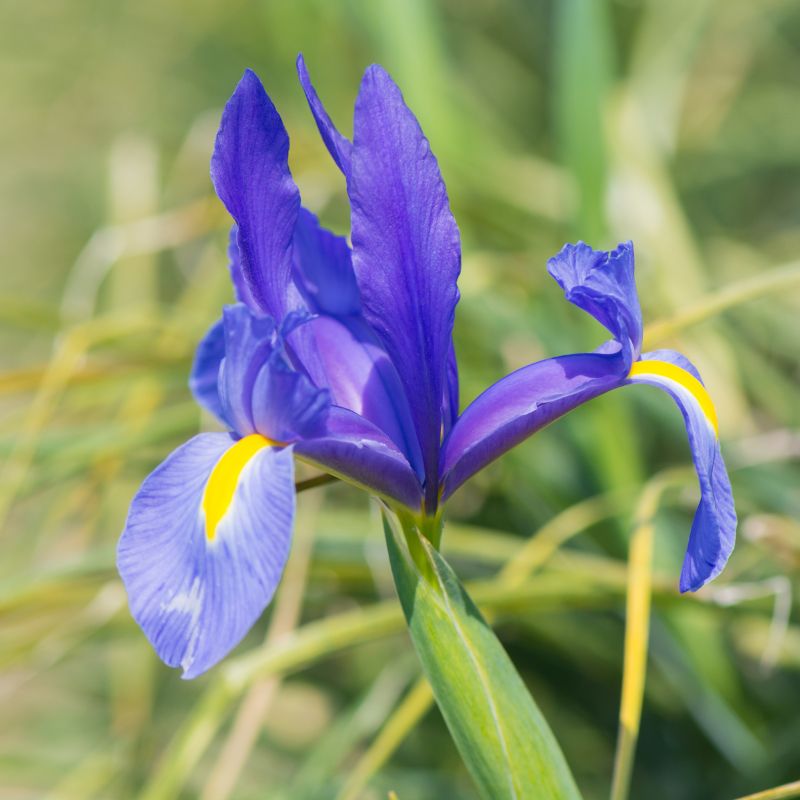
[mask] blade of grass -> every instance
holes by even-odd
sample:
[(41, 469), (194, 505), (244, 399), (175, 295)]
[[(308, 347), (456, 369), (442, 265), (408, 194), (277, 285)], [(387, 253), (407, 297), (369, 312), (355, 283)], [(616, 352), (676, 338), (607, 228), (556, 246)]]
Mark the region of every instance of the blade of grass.
[(653, 349), (686, 328), (707, 320), (739, 305), (775, 292), (788, 289), (796, 284), (800, 284), (800, 262), (793, 262), (767, 271), (759, 275), (730, 285), (709, 294), (697, 302), (686, 306), (680, 312), (667, 319), (657, 321), (645, 327), (644, 336), (644, 349)]
[(800, 780), (737, 798), (737, 800), (787, 800), (790, 798), (800, 797)]
[(432, 689), (424, 675), (415, 684), (390, 716), (378, 735), (372, 742), (351, 771), (346, 782), (337, 796), (337, 800), (357, 800), (370, 779), (388, 760), (409, 733), (420, 721), (432, 706), (434, 699)]
[(654, 540), (654, 521), (663, 492), (676, 480), (674, 475), (666, 472), (647, 483), (637, 505), (635, 516), (635, 527), (630, 544), (623, 673), (618, 735), (610, 800), (626, 800), (629, 792), (643, 702), (647, 660), (650, 608), (652, 585), (652, 560)]

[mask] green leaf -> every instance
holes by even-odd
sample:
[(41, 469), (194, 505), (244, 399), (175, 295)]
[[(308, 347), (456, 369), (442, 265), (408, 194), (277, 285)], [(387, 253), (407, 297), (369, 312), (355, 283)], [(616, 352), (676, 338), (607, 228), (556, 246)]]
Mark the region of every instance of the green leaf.
[(445, 560), (409, 519), (398, 525), (385, 512), (384, 527), (394, 579), (413, 642), (448, 728), (483, 797), (497, 800), (508, 798), (577, 799), (581, 797), (555, 738), (500, 643)]

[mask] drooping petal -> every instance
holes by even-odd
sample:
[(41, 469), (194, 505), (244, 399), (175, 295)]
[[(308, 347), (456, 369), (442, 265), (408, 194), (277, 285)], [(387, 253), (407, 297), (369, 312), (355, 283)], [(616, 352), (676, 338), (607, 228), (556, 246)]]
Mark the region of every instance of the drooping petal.
[(564, 291), (566, 299), (593, 316), (608, 329), (625, 350), (629, 364), (638, 357), (641, 345), (642, 331), (642, 317), (635, 283), (633, 246), (631, 242), (621, 243), (614, 251), (596, 251), (581, 241), (576, 244), (568, 244), (555, 256), (548, 260), (548, 271)]
[(344, 408), (332, 407), (328, 416), (326, 433), (315, 438), (298, 441), (294, 448), (298, 456), (322, 469), (362, 488), (408, 507), (413, 511), (419, 511), (423, 500), (422, 484), (410, 465), (406, 456), (388, 436), (366, 419)]
[(291, 270), (291, 245), (300, 202), (299, 193), (288, 168), (289, 140), (280, 117), (255, 73), (247, 69), (225, 108), (211, 161), (211, 176), (217, 193), (238, 226), (237, 243), (241, 271), (252, 299), (260, 309), (278, 319), (283, 318)]
[(321, 136), (332, 158), (345, 176), (349, 176), (351, 168), (352, 145), (348, 139), (339, 133), (323, 105), (312, 83), (302, 55), (299, 54), (296, 63), (299, 79)]
[(456, 283), (460, 268), (460, 242), (458, 229), (449, 207), (447, 193), (435, 159), (415, 117), (407, 107), (398, 88), (383, 69), (375, 65), (366, 71), (356, 103), (351, 175), (347, 185), (351, 203), (354, 265), (366, 318), (380, 338), (397, 369), (412, 408), (412, 414), (422, 449), (428, 482), (426, 489), (429, 505), (435, 505), (444, 390), (455, 308), (459, 296)]
[(218, 385), (220, 366), (225, 354), (225, 341), (223, 320), (218, 320), (209, 330), (201, 341), (196, 351), (190, 376), (189, 385), (193, 395), (200, 405), (220, 420), (225, 421), (219, 394)]
[(494, 384), (469, 405), (457, 421), (444, 443), (442, 467), (443, 500), (447, 499), (469, 477), (543, 427), (579, 405), (622, 384), (627, 372), (625, 360), (619, 351), (615, 353), (574, 354), (543, 360), (519, 369)]
[(701, 492), (701, 499), (694, 518), (680, 580), (680, 591), (695, 591), (721, 573), (734, 547), (737, 522), (730, 482), (720, 449), (714, 405), (696, 370), (686, 358), (672, 351), (663, 350), (644, 354), (641, 361), (634, 364), (629, 377), (629, 383), (643, 383), (659, 387), (671, 395), (678, 405), (683, 416)]
[(201, 434), (178, 449), (147, 478), (132, 503), (117, 555), (118, 568), (127, 590), (131, 612), (161, 658), (170, 666), (182, 666), (185, 678), (195, 678), (226, 656), (242, 639), (270, 602), (283, 570), (290, 547), (295, 498), (292, 449), (275, 450), (262, 437), (249, 437), (234, 443), (227, 434)]

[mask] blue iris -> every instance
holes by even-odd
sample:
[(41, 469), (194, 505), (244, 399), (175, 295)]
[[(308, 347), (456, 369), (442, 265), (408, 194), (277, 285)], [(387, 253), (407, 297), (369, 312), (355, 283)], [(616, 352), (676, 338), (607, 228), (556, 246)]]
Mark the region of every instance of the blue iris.
[(565, 246), (547, 265), (568, 299), (603, 324), (613, 338), (593, 352), (549, 358), (515, 371), (486, 390), (458, 416), (458, 374), (452, 339), (460, 261), (460, 238), (435, 157), (396, 85), (380, 66), (367, 69), (356, 102), (352, 143), (337, 131), (317, 96), (301, 57), (298, 74), (323, 140), (345, 178), (351, 207), (351, 243), (323, 229), (302, 203), (288, 167), (289, 140), (280, 117), (254, 72), (246, 71), (224, 111), (210, 168), (215, 190), (234, 220), (228, 253), (236, 299), (199, 345), (190, 382), (194, 395), (230, 432), (200, 434), (176, 451), (148, 477), (134, 499), (118, 549), (118, 563), (133, 614), (163, 660), (193, 678), (217, 663), (241, 640), (271, 600), (289, 553), (295, 504), (293, 460), (299, 458), (364, 489), (421, 520), (439, 515), (443, 504), (470, 476), (548, 423), (591, 398), (630, 383), (647, 383), (670, 392), (683, 413), (702, 493), (680, 578), (680, 590), (695, 590), (720, 573), (733, 547), (736, 524), (730, 485), (720, 451), (713, 406), (694, 366), (672, 351), (641, 353), (642, 321), (635, 285), (633, 246), (625, 242), (609, 253), (581, 244)]

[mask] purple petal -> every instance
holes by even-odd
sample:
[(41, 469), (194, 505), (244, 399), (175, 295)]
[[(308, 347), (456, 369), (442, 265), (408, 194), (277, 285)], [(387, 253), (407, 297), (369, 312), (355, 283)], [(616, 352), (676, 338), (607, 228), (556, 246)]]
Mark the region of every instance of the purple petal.
[(210, 539), (207, 529), (204, 500), (212, 473), (224, 455), (236, 447), (252, 448), (250, 442), (233, 443), (227, 434), (202, 434), (178, 449), (147, 478), (133, 501), (118, 548), (117, 565), (128, 594), (131, 612), (162, 660), (172, 667), (182, 666), (185, 678), (194, 678), (221, 660), (240, 642), (270, 602), (285, 565), (290, 546), (295, 496), (291, 447), (279, 451), (266, 446), (241, 458), (233, 494)]
[(443, 417), (443, 435), (447, 436), (458, 418), (459, 410), (459, 377), (457, 360), (454, 345), (451, 339), (448, 356), (446, 382), (442, 407)]
[(734, 547), (737, 522), (730, 483), (721, 452), (716, 427), (716, 416), (713, 406), (694, 366), (683, 356), (672, 351), (662, 350), (644, 355), (629, 379), (629, 383), (643, 383), (659, 387), (671, 395), (681, 409), (701, 491), (701, 499), (694, 518), (680, 580), (680, 591), (695, 591), (721, 573)]
[(293, 334), (288, 341), (295, 358), (315, 385), (330, 390), (332, 404), (355, 412), (382, 430), (405, 455), (419, 475), (423, 474), (422, 457), (405, 392), (394, 366), (366, 321), (361, 316), (334, 317), (322, 315), (313, 319)]
[(218, 320), (209, 330), (201, 341), (197, 348), (190, 376), (189, 385), (193, 395), (200, 405), (220, 420), (224, 422), (224, 414), (219, 396), (218, 383), (220, 368), (225, 352), (224, 324), (222, 320)]
[(331, 402), (329, 392), (314, 386), (307, 377), (291, 368), (280, 350), (276, 350), (270, 356), (259, 372), (253, 385), (252, 399), (254, 430), (275, 441), (285, 443), (316, 436), (323, 433)]
[(277, 318), (283, 318), (291, 270), (291, 245), (300, 202), (299, 193), (292, 179), (288, 166), (289, 141), (281, 119), (255, 73), (247, 69), (225, 108), (211, 161), (211, 176), (217, 193), (238, 226), (237, 242), (241, 271), (251, 298), (259, 308)]
[(307, 376), (293, 369), (284, 353), (281, 332), (292, 329), (292, 322), (304, 319), (304, 315), (290, 315), (278, 331), (271, 317), (258, 316), (241, 303), (224, 309), (225, 356), (220, 370), (219, 393), (223, 417), (234, 431), (242, 437), (256, 432), (274, 441), (285, 443), (317, 434), (324, 429), (330, 398), (328, 391), (314, 386)]
[(437, 163), (415, 117), (406, 106), (399, 90), (384, 70), (375, 65), (366, 71), (356, 103), (351, 177), (347, 184), (351, 203), (354, 264), (366, 318), (378, 334), (397, 369), (411, 405), (414, 422), (422, 448), (427, 478), (426, 491), (428, 505), (436, 505), (438, 462), (442, 425), (442, 405), (455, 308), (459, 296), (456, 283), (460, 268), (460, 239)]
[(519, 369), (497, 382), (470, 404), (458, 420), (445, 442), (442, 466), (443, 501), (472, 475), (544, 426), (581, 404), (622, 384), (626, 374), (626, 365), (621, 355), (592, 353), (570, 355), (547, 359)]
[(322, 469), (394, 502), (398, 502), (414, 511), (419, 511), (423, 499), (422, 486), (404, 454), (381, 430), (364, 418), (343, 408), (331, 407), (327, 422), (327, 433), (317, 438), (297, 442), (294, 449), (298, 456)]
[(252, 407), (254, 382), (261, 368), (275, 348), (274, 337), (276, 330), (275, 323), (271, 317), (256, 315), (241, 303), (223, 308), (223, 322), (225, 345), (225, 356), (222, 362), (219, 378), (219, 392), (223, 418), (231, 429), (242, 436), (255, 432)]
[(621, 243), (613, 252), (596, 251), (581, 241), (574, 245), (568, 244), (555, 256), (548, 260), (548, 270), (562, 288), (568, 300), (594, 317), (611, 332), (615, 339), (623, 345), (630, 363), (637, 358), (641, 346), (642, 330), (642, 316), (635, 284), (633, 246), (631, 242)]
[(361, 314), (361, 304), (358, 287), (352, 265), (351, 251), (344, 238), (335, 235), (320, 226), (316, 217), (305, 209), (301, 209), (294, 235), (293, 268), (293, 278), (308, 308), (312, 313), (336, 316)]
[(234, 290), (234, 295), (237, 302), (243, 303), (255, 311), (260, 311), (260, 308), (253, 298), (242, 269), (237, 240), (238, 238), (238, 226), (235, 224), (231, 226), (229, 234), (229, 240), (227, 252), (229, 261), (229, 270)]
[(309, 106), (321, 136), (332, 158), (345, 176), (350, 176), (352, 147), (349, 140), (342, 136), (336, 128), (318, 96), (313, 86), (302, 55), (299, 54), (296, 63), (298, 75)]

